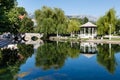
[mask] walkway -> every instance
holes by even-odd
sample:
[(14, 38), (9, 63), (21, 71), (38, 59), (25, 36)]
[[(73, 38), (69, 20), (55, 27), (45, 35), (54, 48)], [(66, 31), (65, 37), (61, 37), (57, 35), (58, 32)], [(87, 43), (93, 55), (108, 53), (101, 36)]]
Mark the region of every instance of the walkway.
[(7, 45), (12, 42), (12, 39), (0, 39), (0, 48), (1, 48)]

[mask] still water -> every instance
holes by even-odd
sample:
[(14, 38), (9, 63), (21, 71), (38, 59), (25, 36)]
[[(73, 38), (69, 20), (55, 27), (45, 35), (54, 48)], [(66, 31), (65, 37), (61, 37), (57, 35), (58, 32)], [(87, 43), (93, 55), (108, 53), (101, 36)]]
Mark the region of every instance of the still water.
[(38, 45), (26, 44), (15, 44), (13, 48), (11, 49), (5, 48), (1, 48), (0, 51), (0, 80), (120, 80), (120, 45), (114, 44), (105, 44), (85, 43), (71, 43), (63, 42), (65, 43), (59, 42), (45, 42), (43, 43)]

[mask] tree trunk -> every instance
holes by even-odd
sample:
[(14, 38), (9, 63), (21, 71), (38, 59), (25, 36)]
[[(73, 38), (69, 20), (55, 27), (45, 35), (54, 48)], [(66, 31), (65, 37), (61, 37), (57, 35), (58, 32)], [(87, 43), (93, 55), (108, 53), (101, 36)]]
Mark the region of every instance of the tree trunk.
[(58, 29), (57, 32), (57, 38), (59, 36), (58, 33)]

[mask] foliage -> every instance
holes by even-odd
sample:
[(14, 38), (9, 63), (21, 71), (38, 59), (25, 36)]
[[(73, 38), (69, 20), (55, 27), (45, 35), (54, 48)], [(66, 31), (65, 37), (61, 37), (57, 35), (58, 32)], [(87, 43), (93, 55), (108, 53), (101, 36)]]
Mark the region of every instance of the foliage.
[(45, 37), (49, 35), (50, 34), (59, 34), (60, 33), (61, 34), (66, 32), (65, 28), (66, 30), (66, 18), (63, 11), (62, 10), (58, 8), (54, 8), (54, 9), (44, 6), (43, 6), (41, 10), (40, 9), (35, 11), (35, 17), (37, 24), (37, 32), (45, 33), (44, 34)]
[(16, 0), (0, 0), (0, 32), (2, 32), (9, 31), (10, 27), (9, 25), (11, 24), (8, 22), (10, 22), (7, 15), (8, 15), (8, 13), (16, 4)]
[[(12, 9), (11, 10), (8, 14), (9, 20), (11, 25), (10, 28), (12, 30), (9, 30), (13, 33), (18, 33), (31, 32), (33, 31), (33, 21), (25, 15), (27, 15), (27, 11), (26, 13), (25, 8), (21, 7), (15, 7)], [(23, 17), (23, 18), (22, 19), (22, 17)]]
[(33, 29), (33, 25), (34, 25), (33, 21), (29, 18), (28, 17), (24, 17), (23, 21), (22, 19), (21, 22), (21, 28), (20, 26), (19, 30), (20, 33), (24, 33), (27, 32), (25, 33), (30, 32), (34, 32)]
[(27, 58), (31, 56), (32, 56), (33, 52), (34, 54), (33, 45), (20, 44), (17, 45), (20, 55), (21, 54), (25, 57)]
[(54, 10), (55, 13), (53, 19), (54, 17), (55, 25), (55, 29), (57, 36), (59, 34), (66, 33), (67, 25), (66, 26), (67, 19), (64, 14), (64, 11), (60, 10), (62, 9), (56, 8)]
[[(17, 3), (16, 0), (6, 0), (8, 1), (1, 0), (0, 3), (1, 4), (0, 7), (0, 32), (10, 32), (15, 34), (20, 32), (19, 31), (23, 32), (28, 31), (26, 32), (33, 30), (32, 28), (31, 30), (31, 28), (32, 25), (33, 27), (33, 22), (28, 18), (22, 21), (21, 20), (19, 16), (22, 16), (27, 15), (27, 11), (26, 13), (25, 8), (21, 7), (17, 7)], [(27, 27), (23, 28), (23, 26), (25, 26), (29, 27), (30, 27), (30, 28), (28, 28), (27, 29), (25, 28)], [(22, 30), (18, 30), (21, 29), (22, 28)], [(24, 29), (26, 29), (25, 31)]]
[(117, 19), (115, 28), (116, 34), (120, 35), (120, 19)]
[(19, 27), (20, 23), (20, 19), (18, 18), (19, 14), (19, 13), (16, 7), (15, 7), (13, 8), (9, 11), (9, 12), (7, 16), (8, 16), (9, 24), (10, 24), (9, 27), (9, 32), (16, 33), (17, 33), (20, 26)]
[(68, 25), (68, 29), (67, 30), (70, 34), (71, 32), (71, 37), (72, 35), (75, 31), (79, 31), (80, 27), (79, 28), (80, 25), (78, 21), (76, 20), (69, 20)]
[(84, 24), (88, 22), (89, 21), (87, 17), (84, 17), (82, 20), (83, 25)]
[[(114, 32), (115, 30), (116, 19), (115, 10), (113, 8), (111, 9), (103, 16), (99, 18), (97, 22), (98, 30), (98, 35), (107, 35)], [(110, 33), (110, 29), (111, 27), (111, 31)]]

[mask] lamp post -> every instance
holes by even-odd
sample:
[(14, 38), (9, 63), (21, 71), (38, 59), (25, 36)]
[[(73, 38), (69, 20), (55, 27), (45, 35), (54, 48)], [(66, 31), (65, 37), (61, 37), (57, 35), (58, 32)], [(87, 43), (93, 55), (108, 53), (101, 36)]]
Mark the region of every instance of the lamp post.
[(108, 26), (110, 27), (109, 32), (109, 40), (111, 40), (111, 24)]

